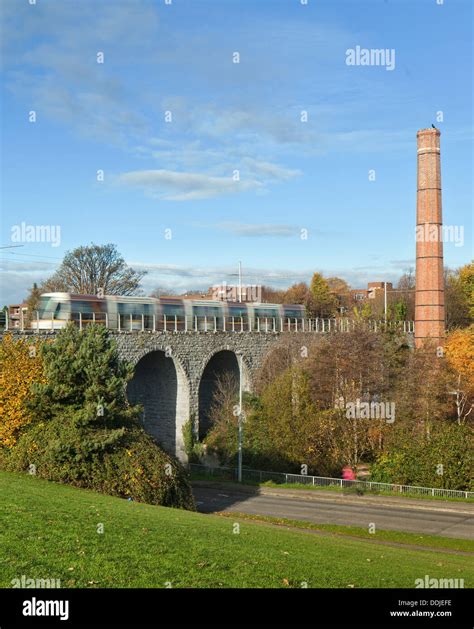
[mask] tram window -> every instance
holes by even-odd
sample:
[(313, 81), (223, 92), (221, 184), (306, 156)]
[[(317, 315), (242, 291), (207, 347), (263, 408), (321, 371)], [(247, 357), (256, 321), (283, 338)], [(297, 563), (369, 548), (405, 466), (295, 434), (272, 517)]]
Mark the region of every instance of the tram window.
[(167, 316), (172, 316), (183, 317), (184, 315), (184, 306), (181, 304), (174, 304), (164, 303), (163, 305), (162, 303), (163, 314)]
[(69, 319), (71, 310), (70, 305), (69, 303), (61, 302), (59, 302), (56, 306), (54, 317), (57, 319)]
[(154, 314), (154, 308), (153, 304), (133, 303), (125, 303), (121, 302), (123, 303), (118, 303), (118, 312), (122, 315), (128, 315), (137, 316), (146, 315), (150, 316)]
[(261, 318), (267, 318), (278, 317), (279, 315), (279, 310), (277, 309), (263, 308), (256, 308), (255, 311), (255, 316)]
[(233, 306), (229, 306), (229, 316), (232, 317), (247, 317), (248, 311), (246, 307), (244, 306), (235, 306), (231, 305)]
[(284, 313), (285, 317), (294, 318), (303, 318), (303, 311), (299, 309), (284, 308)]
[(193, 308), (193, 315), (204, 317), (202, 316), (213, 317), (218, 317), (222, 316), (222, 308), (218, 307), (211, 306), (195, 305)]

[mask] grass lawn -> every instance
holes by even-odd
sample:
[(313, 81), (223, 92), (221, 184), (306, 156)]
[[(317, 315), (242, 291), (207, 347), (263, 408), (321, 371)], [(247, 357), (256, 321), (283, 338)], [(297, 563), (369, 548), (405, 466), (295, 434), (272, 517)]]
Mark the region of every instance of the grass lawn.
[[(250, 522), (239, 522), (240, 532), (235, 534), (235, 522), (230, 518), (193, 513), (131, 502), (40, 480), (30, 476), (0, 472), (0, 587), (10, 587), (12, 578), (60, 578), (62, 587), (165, 587), (168, 582), (173, 587), (301, 587), (304, 582), (310, 587), (414, 587), (416, 578), (464, 578), (466, 587), (474, 587), (474, 569), (472, 557), (450, 554), (441, 548), (434, 551), (386, 547), (363, 540), (355, 540), (339, 536), (321, 536)], [(104, 533), (97, 533), (99, 524), (104, 525)]]

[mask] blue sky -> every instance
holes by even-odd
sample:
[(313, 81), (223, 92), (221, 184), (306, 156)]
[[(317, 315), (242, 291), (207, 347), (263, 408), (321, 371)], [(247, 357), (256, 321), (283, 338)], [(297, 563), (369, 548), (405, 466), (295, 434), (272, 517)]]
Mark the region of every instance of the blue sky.
[[(37, 0), (36, 6), (20, 0), (2, 1), (3, 74), (2, 103), (2, 246), (10, 245), (14, 225), (58, 225), (61, 229), (61, 243), (28, 242), (21, 248), (1, 250), (2, 303), (23, 299), (28, 286), (50, 276), (66, 251), (87, 243), (115, 243), (129, 264), (149, 271), (143, 286), (146, 293), (158, 286), (192, 289), (232, 280), (241, 259), (245, 282), (287, 286), (296, 281), (309, 280), (313, 271), (342, 276), (357, 288), (372, 280), (395, 280), (415, 261), (416, 131), (435, 123), (441, 131), (444, 223), (464, 227), (464, 246), (445, 243), (445, 263), (453, 268), (469, 262), (472, 249), (472, 0), (349, 0), (242, 0), (133, 0)], [(346, 65), (346, 51), (355, 47), (394, 50), (396, 67)], [(36, 123), (29, 122), (29, 111), (36, 111)], [(104, 64), (97, 63), (98, 52), (104, 53)], [(104, 170), (104, 181), (97, 181), (98, 170)], [(232, 63), (235, 51), (241, 63)]]

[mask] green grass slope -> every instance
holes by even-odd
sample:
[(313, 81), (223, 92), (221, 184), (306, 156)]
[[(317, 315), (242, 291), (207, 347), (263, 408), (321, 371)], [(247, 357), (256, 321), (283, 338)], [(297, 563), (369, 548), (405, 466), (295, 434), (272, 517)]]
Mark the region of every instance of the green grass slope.
[(14, 577), (61, 579), (61, 587), (298, 587), (310, 587), (414, 587), (416, 578), (464, 578), (466, 587), (474, 586), (474, 570), (472, 557), (450, 554), (441, 549), (435, 552), (379, 546), (368, 541), (320, 536), (247, 522), (239, 522), (239, 533), (232, 519), (136, 503), (37, 479), (29, 476), (0, 472), (0, 587), (10, 587)]

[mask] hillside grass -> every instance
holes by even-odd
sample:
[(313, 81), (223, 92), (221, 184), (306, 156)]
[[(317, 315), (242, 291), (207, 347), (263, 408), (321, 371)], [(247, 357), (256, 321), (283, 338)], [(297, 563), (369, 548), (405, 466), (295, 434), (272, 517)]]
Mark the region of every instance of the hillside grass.
[[(305, 532), (248, 522), (132, 502), (38, 479), (32, 476), (0, 472), (0, 587), (11, 587), (11, 580), (20, 577), (60, 579), (62, 587), (175, 587), (304, 587), (375, 587), (414, 587), (416, 578), (464, 578), (466, 587), (474, 587), (474, 569), (472, 557), (450, 554), (439, 548), (435, 551), (395, 548), (343, 537), (311, 535)], [(105, 532), (97, 532), (102, 523)]]
[(302, 520), (296, 520), (288, 518), (227, 511), (219, 513), (219, 516), (243, 520), (266, 523), (284, 527), (294, 528), (331, 534), (361, 538), (375, 542), (386, 542), (401, 545), (423, 547), (434, 550), (441, 549), (472, 553), (474, 561), (474, 541), (469, 539), (445, 537), (433, 535), (392, 530), (378, 529), (372, 533), (366, 528), (349, 525), (318, 523)]

